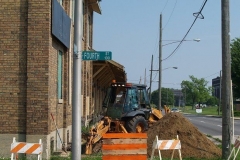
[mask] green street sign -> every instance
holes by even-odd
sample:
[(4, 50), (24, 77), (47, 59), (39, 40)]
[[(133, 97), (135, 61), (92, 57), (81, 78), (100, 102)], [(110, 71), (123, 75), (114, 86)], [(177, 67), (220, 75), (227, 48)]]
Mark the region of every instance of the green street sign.
[(112, 52), (108, 51), (82, 51), (82, 60), (89, 60), (96, 61), (100, 60), (98, 61), (112, 60)]

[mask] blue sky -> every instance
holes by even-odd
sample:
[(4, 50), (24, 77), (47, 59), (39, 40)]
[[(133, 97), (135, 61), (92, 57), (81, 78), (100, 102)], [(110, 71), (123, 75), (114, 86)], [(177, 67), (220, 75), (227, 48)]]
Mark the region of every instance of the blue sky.
[[(181, 41), (193, 23), (195, 18), (192, 13), (199, 12), (205, 0), (123, 0), (119, 1), (113, 0), (102, 0), (100, 3), (102, 15), (95, 13), (94, 20), (93, 48), (97, 51), (111, 51), (113, 60), (123, 65), (127, 74), (128, 82), (140, 83), (140, 77), (144, 84), (145, 76), (149, 87), (150, 78), (151, 60), (152, 54), (154, 58), (153, 63), (153, 69), (157, 71), (159, 62), (158, 60), (159, 54), (159, 31), (160, 13), (162, 13), (162, 44), (171, 43), (167, 40)], [(178, 50), (169, 58), (162, 61), (162, 68), (175, 67), (179, 69), (170, 68), (162, 71), (162, 87), (180, 89), (180, 83), (184, 80), (190, 80), (188, 76), (192, 75), (198, 78), (205, 78), (211, 86), (212, 79), (219, 76), (222, 65), (221, 36), (221, 0), (208, 0), (202, 11), (204, 19), (197, 19), (190, 31), (185, 39), (190, 41), (184, 41)], [(240, 0), (230, 0), (230, 40), (240, 36), (240, 22), (239, 18), (240, 12), (238, 8), (240, 5)], [(179, 43), (174, 43), (162, 47), (162, 60), (170, 55)], [(158, 89), (158, 82), (152, 82), (152, 91)], [(158, 71), (153, 72), (153, 81), (158, 81)], [(202, 40), (199, 42), (191, 41), (197, 38)]]

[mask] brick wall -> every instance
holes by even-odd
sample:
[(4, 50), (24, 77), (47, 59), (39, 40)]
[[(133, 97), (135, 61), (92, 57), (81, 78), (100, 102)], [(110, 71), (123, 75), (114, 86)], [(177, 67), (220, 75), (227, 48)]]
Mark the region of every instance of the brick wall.
[(0, 134), (9, 133), (7, 134), (16, 133), (25, 133), (26, 123), (26, 95), (27, 65), (27, 13), (27, 0), (15, 1), (13, 6), (13, 2), (6, 0), (2, 0), (0, 7), (0, 36), (1, 34), (0, 43), (0, 106), (1, 110), (0, 119)]
[[(58, 127), (61, 131), (61, 137), (64, 142), (71, 141), (72, 107), (69, 97), (69, 87), (71, 87), (69, 76), (69, 70), (72, 70), (72, 55), (51, 33), (51, 0), (12, 0), (0, 0), (0, 81), (0, 106), (1, 110), (0, 119), (0, 142), (8, 142), (0, 147), (0, 150), (8, 156), (10, 144), (8, 144), (14, 136), (18, 137), (18, 141), (24, 141), (31, 142), (43, 138), (46, 146), (50, 147), (50, 139), (54, 138), (55, 143), (59, 144), (59, 140), (56, 136), (56, 129), (51, 117), (51, 113), (53, 114)], [(83, 106), (78, 106), (84, 108), (84, 115), (88, 106), (93, 107), (92, 96), (92, 62), (82, 62), (82, 94), (89, 99), (89, 104), (86, 104), (86, 98), (82, 98)], [(58, 50), (63, 51), (63, 103), (59, 103), (57, 96), (57, 60)], [(69, 15), (70, 12), (70, 0), (65, 0), (63, 6)], [(92, 48), (85, 39), (82, 42), (82, 49), (87, 50)], [(85, 14), (85, 24), (88, 28), (88, 18)], [(84, 0), (86, 5), (88, 0)], [(90, 111), (94, 110), (92, 107)], [(67, 137), (68, 130), (69, 133)]]
[(50, 48), (49, 43), (50, 39), (51, 9), (51, 0), (32, 0), (28, 2), (28, 32), (27, 55), (27, 110), (26, 108), (27, 114), (27, 124), (26, 131), (27, 135), (42, 134), (48, 134), (48, 119), (49, 118), (48, 111), (48, 92), (49, 78), (48, 80), (49, 74), (49, 52)]

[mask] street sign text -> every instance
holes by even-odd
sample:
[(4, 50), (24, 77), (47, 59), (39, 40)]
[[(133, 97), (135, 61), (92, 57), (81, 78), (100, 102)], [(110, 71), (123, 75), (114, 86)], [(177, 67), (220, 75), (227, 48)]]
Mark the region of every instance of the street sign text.
[(82, 60), (90, 60), (94, 61), (101, 60), (99, 61), (111, 60), (112, 58), (112, 52), (108, 51), (83, 51), (82, 54)]

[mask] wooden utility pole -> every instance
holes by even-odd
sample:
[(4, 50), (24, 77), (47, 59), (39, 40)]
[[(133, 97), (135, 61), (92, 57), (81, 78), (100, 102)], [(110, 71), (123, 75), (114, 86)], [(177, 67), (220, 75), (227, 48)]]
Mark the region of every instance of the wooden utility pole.
[(159, 42), (159, 82), (158, 84), (159, 88), (158, 92), (159, 90), (159, 102), (158, 106), (160, 111), (161, 109), (161, 89), (162, 73), (162, 14), (160, 14), (160, 27)]
[(222, 100), (222, 159), (227, 159), (230, 154), (231, 148), (231, 142), (232, 130), (230, 118), (231, 108), (230, 102), (231, 100), (231, 64), (230, 43), (230, 26), (229, 5), (229, 0), (222, 0), (221, 2), (221, 6), (222, 16), (221, 14), (222, 20), (222, 90), (221, 94)]
[(149, 99), (151, 105), (151, 91), (152, 81), (152, 77), (153, 63), (153, 56), (152, 54), (151, 64), (150, 77), (150, 84), (149, 95)]

